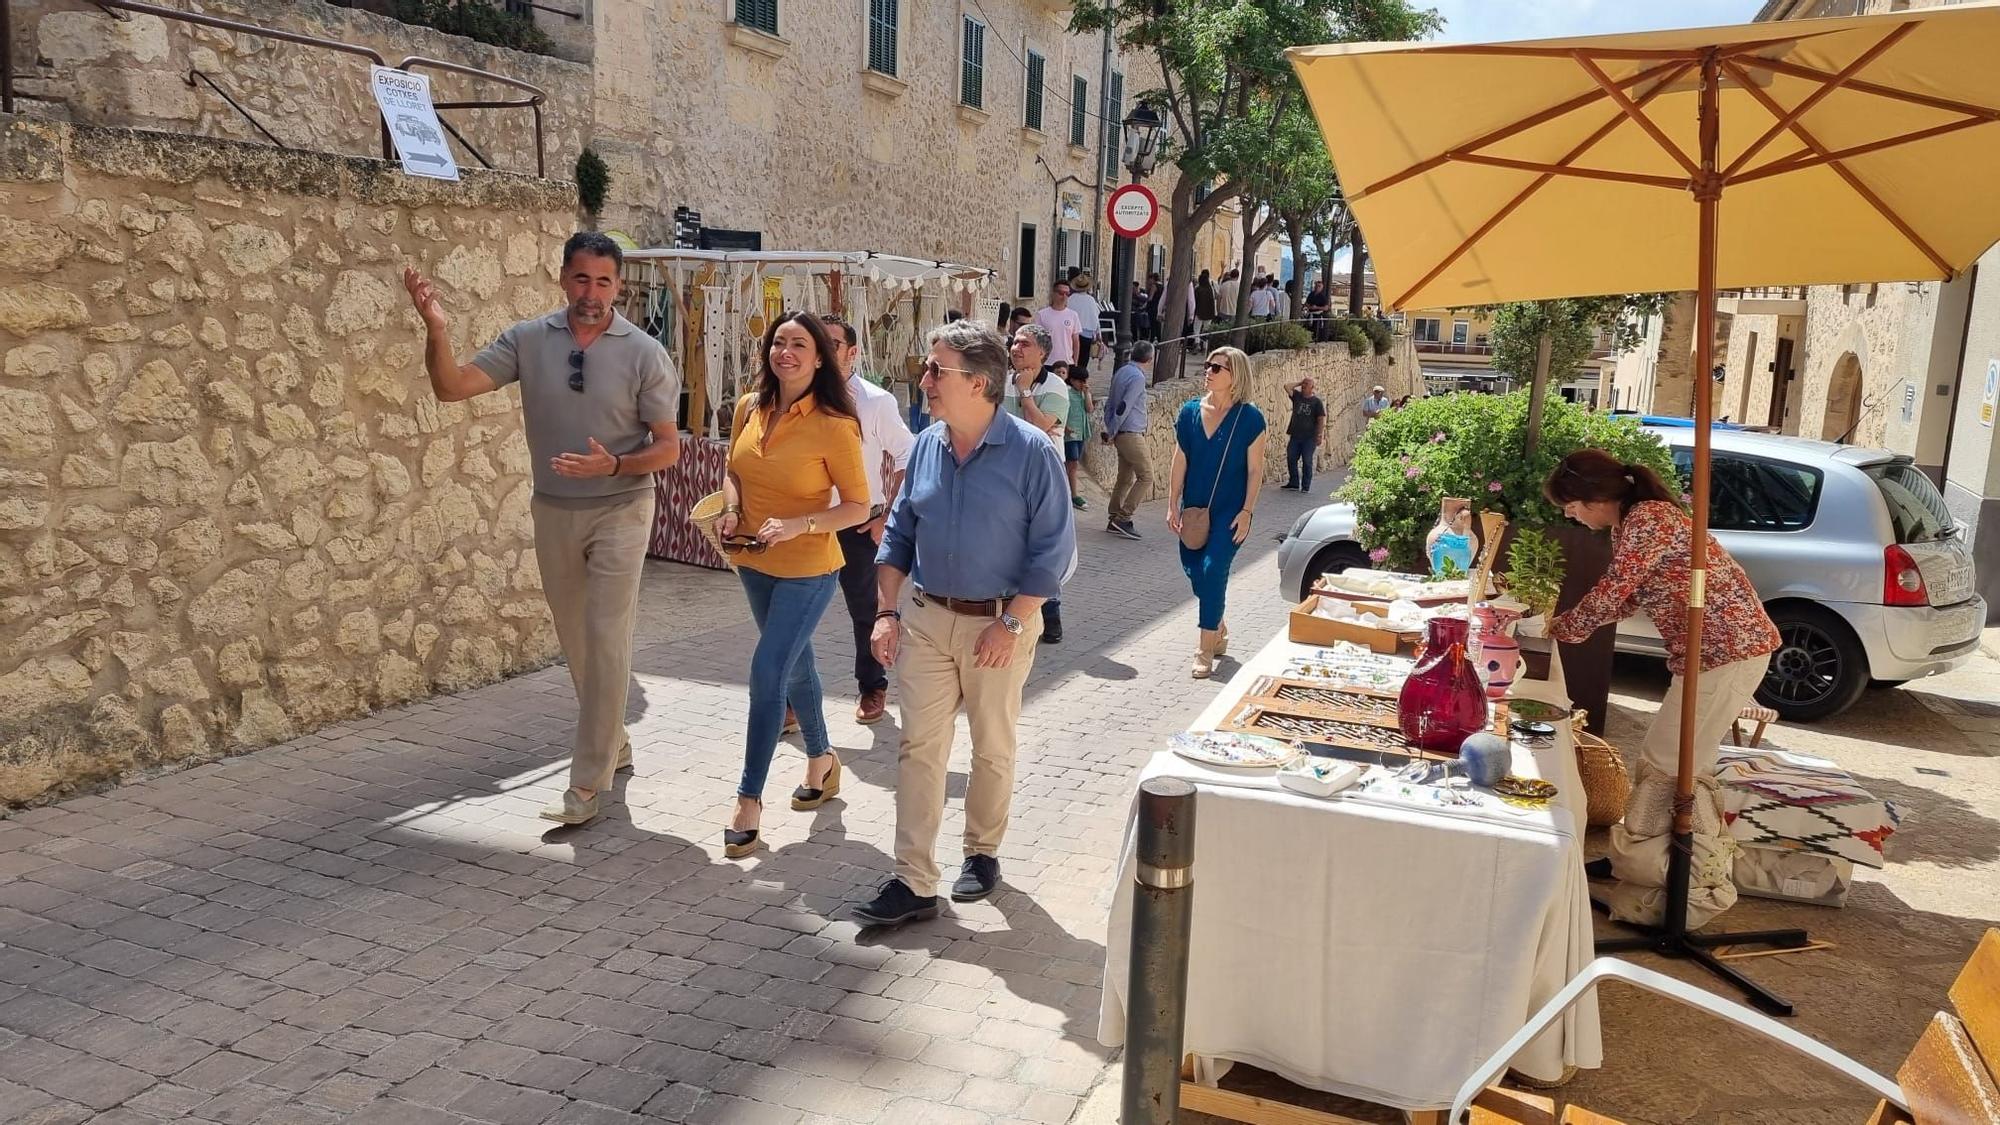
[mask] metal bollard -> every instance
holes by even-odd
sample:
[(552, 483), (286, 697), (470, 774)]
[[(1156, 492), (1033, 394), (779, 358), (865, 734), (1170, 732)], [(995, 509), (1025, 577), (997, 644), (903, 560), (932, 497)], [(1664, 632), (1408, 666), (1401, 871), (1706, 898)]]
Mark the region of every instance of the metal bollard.
[(1192, 872), (1196, 804), (1194, 785), (1177, 778), (1154, 778), (1142, 784), (1139, 797), (1134, 898), (1132, 916), (1121, 1120), (1124, 1125), (1173, 1125), (1178, 1116), (1185, 1023), (1186, 984), (1193, 899)]

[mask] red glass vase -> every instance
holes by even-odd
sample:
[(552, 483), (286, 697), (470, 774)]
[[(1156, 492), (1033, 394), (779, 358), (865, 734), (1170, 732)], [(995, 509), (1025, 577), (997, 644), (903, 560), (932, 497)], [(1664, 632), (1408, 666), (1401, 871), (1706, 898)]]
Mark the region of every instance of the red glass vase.
[(1423, 651), (1411, 676), (1405, 681), (1398, 698), (1398, 721), (1404, 737), (1412, 746), (1455, 755), (1466, 737), (1487, 727), (1488, 711), (1485, 689), (1466, 651), (1469, 634), (1468, 621), (1459, 618), (1439, 617), (1428, 620)]

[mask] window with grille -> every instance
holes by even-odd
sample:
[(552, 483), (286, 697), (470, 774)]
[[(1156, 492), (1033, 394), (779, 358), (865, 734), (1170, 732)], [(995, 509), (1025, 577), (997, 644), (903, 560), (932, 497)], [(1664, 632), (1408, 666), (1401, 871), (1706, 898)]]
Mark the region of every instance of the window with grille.
[(778, 0), (735, 0), (735, 23), (775, 36), (778, 34)]
[(986, 26), (968, 15), (962, 18), (961, 103), (969, 107), (983, 109), (984, 53)]
[(868, 30), (868, 69), (895, 77), (898, 70), (899, 0), (870, 0)]
[(1026, 53), (1026, 75), (1024, 123), (1029, 129), (1042, 130), (1044, 126), (1044, 89), (1046, 74), (1046, 57), (1030, 48)]
[(1115, 181), (1119, 176), (1120, 153), (1123, 141), (1122, 121), (1124, 114), (1123, 108), (1124, 74), (1113, 71), (1109, 76), (1105, 100), (1105, 116), (1108, 122), (1107, 137), (1104, 154), (1104, 178)]
[(1089, 83), (1087, 78), (1081, 75), (1073, 75), (1072, 86), (1070, 125), (1070, 142), (1073, 146), (1082, 147), (1086, 146), (1087, 114)]

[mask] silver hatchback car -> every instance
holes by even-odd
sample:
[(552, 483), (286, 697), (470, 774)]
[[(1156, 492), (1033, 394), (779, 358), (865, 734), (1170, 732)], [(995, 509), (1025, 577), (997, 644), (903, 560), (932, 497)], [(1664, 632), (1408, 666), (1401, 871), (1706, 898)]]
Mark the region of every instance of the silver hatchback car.
[[(1745, 431), (1714, 430), (1712, 444), (1711, 521), (1715, 537), (1745, 569), (1784, 638), (1756, 698), (1791, 721), (1810, 721), (1845, 711), (1870, 685), (1886, 687), (1950, 670), (1975, 654), (1987, 616), (1986, 602), (1975, 594), (1973, 558), (1939, 491), (1908, 457), (1884, 451)], [(1289, 530), (1278, 552), (1281, 592), (1301, 601), (1318, 575), (1368, 563), (1356, 536), (1354, 506), (1335, 502), (1307, 513)], [(1618, 625), (1618, 650), (1662, 656), (1661, 639), (1642, 614)], [(1691, 464), (1693, 429), (1681, 426), (1648, 426), (1669, 447), (1685, 472)]]

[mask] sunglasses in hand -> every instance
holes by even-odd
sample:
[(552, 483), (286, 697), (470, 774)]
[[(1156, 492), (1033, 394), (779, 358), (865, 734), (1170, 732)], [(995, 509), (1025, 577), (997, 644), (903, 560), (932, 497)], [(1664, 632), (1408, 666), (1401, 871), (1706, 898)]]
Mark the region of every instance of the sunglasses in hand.
[(741, 552), (758, 553), (767, 549), (770, 544), (754, 536), (744, 535), (723, 536), (720, 541), (724, 552)]

